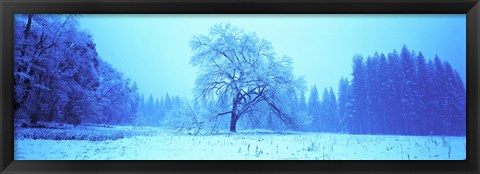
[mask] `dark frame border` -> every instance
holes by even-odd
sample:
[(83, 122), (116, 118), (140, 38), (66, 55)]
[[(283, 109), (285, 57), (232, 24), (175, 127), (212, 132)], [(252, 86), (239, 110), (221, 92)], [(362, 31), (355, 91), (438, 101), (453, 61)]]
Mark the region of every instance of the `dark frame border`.
[[(479, 26), (480, 14), (480, 3), (476, 0), (437, 0), (433, 2), (421, 0), (255, 0), (245, 0), (241, 2), (234, 0), (41, 0), (1, 0), (0, 5), (1, 17), (0, 22), (0, 52), (1, 56), (0, 63), (0, 100), (0, 173), (144, 173), (246, 173), (333, 173), (411, 173), (479, 173), (479, 156), (480, 122), (478, 111), (480, 107), (479, 98), (479, 83), (478, 79), (480, 75), (479, 52), (480, 30)], [(125, 14), (218, 14), (308, 14), (312, 13), (323, 14), (451, 14), (466, 14), (467, 28), (467, 143), (467, 160), (463, 161), (13, 161), (13, 17), (14, 13), (30, 13)]]

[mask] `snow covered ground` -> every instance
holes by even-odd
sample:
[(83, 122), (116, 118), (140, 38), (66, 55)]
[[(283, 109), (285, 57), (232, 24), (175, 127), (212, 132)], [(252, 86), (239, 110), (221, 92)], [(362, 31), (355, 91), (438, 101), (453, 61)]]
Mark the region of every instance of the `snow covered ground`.
[(187, 135), (179, 135), (169, 131), (160, 129), (152, 136), (136, 136), (114, 140), (97, 141), (77, 140), (52, 140), (16, 139), (14, 143), (15, 149), (14, 160), (198, 160), (202, 159), (221, 160), (306, 160), (416, 160), (462, 160), (466, 158), (466, 146), (465, 137), (405, 136), (361, 135), (290, 132), (277, 133), (269, 131), (246, 131), (233, 134), (205, 135), (201, 136)]

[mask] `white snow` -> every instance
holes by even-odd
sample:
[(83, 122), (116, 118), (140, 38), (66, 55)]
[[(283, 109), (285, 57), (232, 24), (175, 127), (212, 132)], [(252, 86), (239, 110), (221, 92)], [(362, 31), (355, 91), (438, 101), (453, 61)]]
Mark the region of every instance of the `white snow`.
[(466, 142), (465, 137), (411, 136), (358, 135), (313, 133), (289, 132), (278, 133), (265, 131), (261, 133), (254, 133), (257, 131), (246, 131), (233, 134), (209, 135), (198, 136), (190, 135), (179, 135), (166, 130), (159, 131), (156, 136), (139, 136), (115, 140), (98, 141), (17, 139), (14, 143), (15, 150), (14, 155), (14, 160), (198, 160), (202, 159), (221, 160), (308, 160), (316, 159), (321, 160), (427, 160), (462, 160), (466, 158)]

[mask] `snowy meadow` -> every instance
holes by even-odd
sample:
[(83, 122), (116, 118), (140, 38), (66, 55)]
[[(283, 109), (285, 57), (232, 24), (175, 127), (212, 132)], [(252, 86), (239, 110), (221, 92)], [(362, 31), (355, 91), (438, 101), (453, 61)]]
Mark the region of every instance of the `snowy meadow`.
[[(426, 17), (362, 15), (299, 15), (288, 17), (260, 15), (256, 19), (243, 15), (210, 16), (166, 15), (92, 15), (16, 14), (15, 18), (14, 91), (15, 106), (14, 125), (14, 160), (21, 160), (443, 160), (466, 160), (465, 15), (433, 15)], [(422, 25), (405, 31), (403, 26), (412, 26), (414, 22)]]
[[(20, 160), (24, 159), (35, 160), (60, 160), (64, 159), (83, 160), (211, 160), (461, 160), (465, 159), (465, 137), (427, 136), (357, 135), (301, 132), (279, 132), (263, 130), (240, 131), (234, 134), (226, 132), (201, 136), (190, 135), (153, 127), (147, 127), (142, 133), (132, 136), (127, 136), (121, 139), (95, 141), (85, 140), (61, 140), (18, 138), (15, 144), (15, 159)], [(118, 131), (137, 132), (140, 128), (125, 126), (108, 128), (98, 128), (98, 132)], [(69, 130), (74, 134), (85, 131), (85, 128)]]

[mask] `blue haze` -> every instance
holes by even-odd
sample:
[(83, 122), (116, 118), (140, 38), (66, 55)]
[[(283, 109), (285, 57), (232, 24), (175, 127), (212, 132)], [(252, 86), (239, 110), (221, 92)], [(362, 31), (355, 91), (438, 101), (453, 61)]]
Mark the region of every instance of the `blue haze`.
[[(233, 158), (230, 153), (244, 155), (235, 157), (242, 159), (299, 159), (326, 159), (325, 146), (329, 157), (335, 157), (334, 149), (344, 149), (338, 159), (465, 159), (466, 107), (465, 77), (466, 61), (465, 15), (194, 15), (82, 15), (79, 25), (67, 15), (20, 14), (15, 16), (14, 44), (15, 106), (15, 159), (42, 159), (47, 158), (70, 159), (103, 159), (105, 155), (125, 159), (220, 158)], [(271, 59), (270, 48), (258, 49), (257, 37), (271, 41), (276, 53), (292, 57), (294, 75), (290, 74), (290, 62)], [(197, 78), (197, 93), (213, 93), (219, 97), (199, 103), (183, 100), (177, 96), (192, 98), (192, 89)], [(312, 92), (307, 91), (301, 100), (294, 86), (304, 85), (295, 80), (294, 76), (304, 76)], [(258, 35), (241, 34), (241, 43), (236, 41), (238, 27)], [(231, 55), (243, 54), (245, 50), (247, 56), (231, 61)], [(250, 136), (237, 142), (239, 136)], [(93, 39), (82, 31), (87, 29)], [(411, 54), (413, 50), (424, 54)], [(386, 55), (373, 55), (377, 51)], [(163, 95), (165, 100), (155, 100)], [(318, 156), (322, 147), (323, 157)], [(136, 82), (135, 86), (126, 77)], [(242, 132), (231, 137), (238, 130)], [(229, 66), (236, 62), (241, 65)]]
[(229, 23), (250, 32), (256, 32), (257, 36), (272, 42), (275, 51), (280, 55), (292, 56), (295, 75), (304, 75), (308, 86), (316, 84), (319, 90), (330, 86), (337, 92), (338, 80), (343, 76), (351, 79), (352, 65), (352, 58), (354, 54), (360, 54), (365, 57), (371, 55), (376, 51), (387, 54), (395, 48), (398, 52), (404, 44), (416, 51), (421, 51), (427, 60), (433, 59), (436, 53), (443, 60), (448, 61), (459, 73), (465, 84), (466, 68), (466, 20), (465, 15), (92, 15), (84, 15), (79, 19), (80, 25), (92, 34), (100, 56), (128, 77), (137, 82), (140, 92), (147, 96), (151, 94), (158, 98), (168, 92), (185, 97), (190, 97), (196, 75), (196, 71), (189, 63), (192, 53), (188, 44), (194, 34), (204, 34), (208, 32), (209, 27), (217, 23)]

